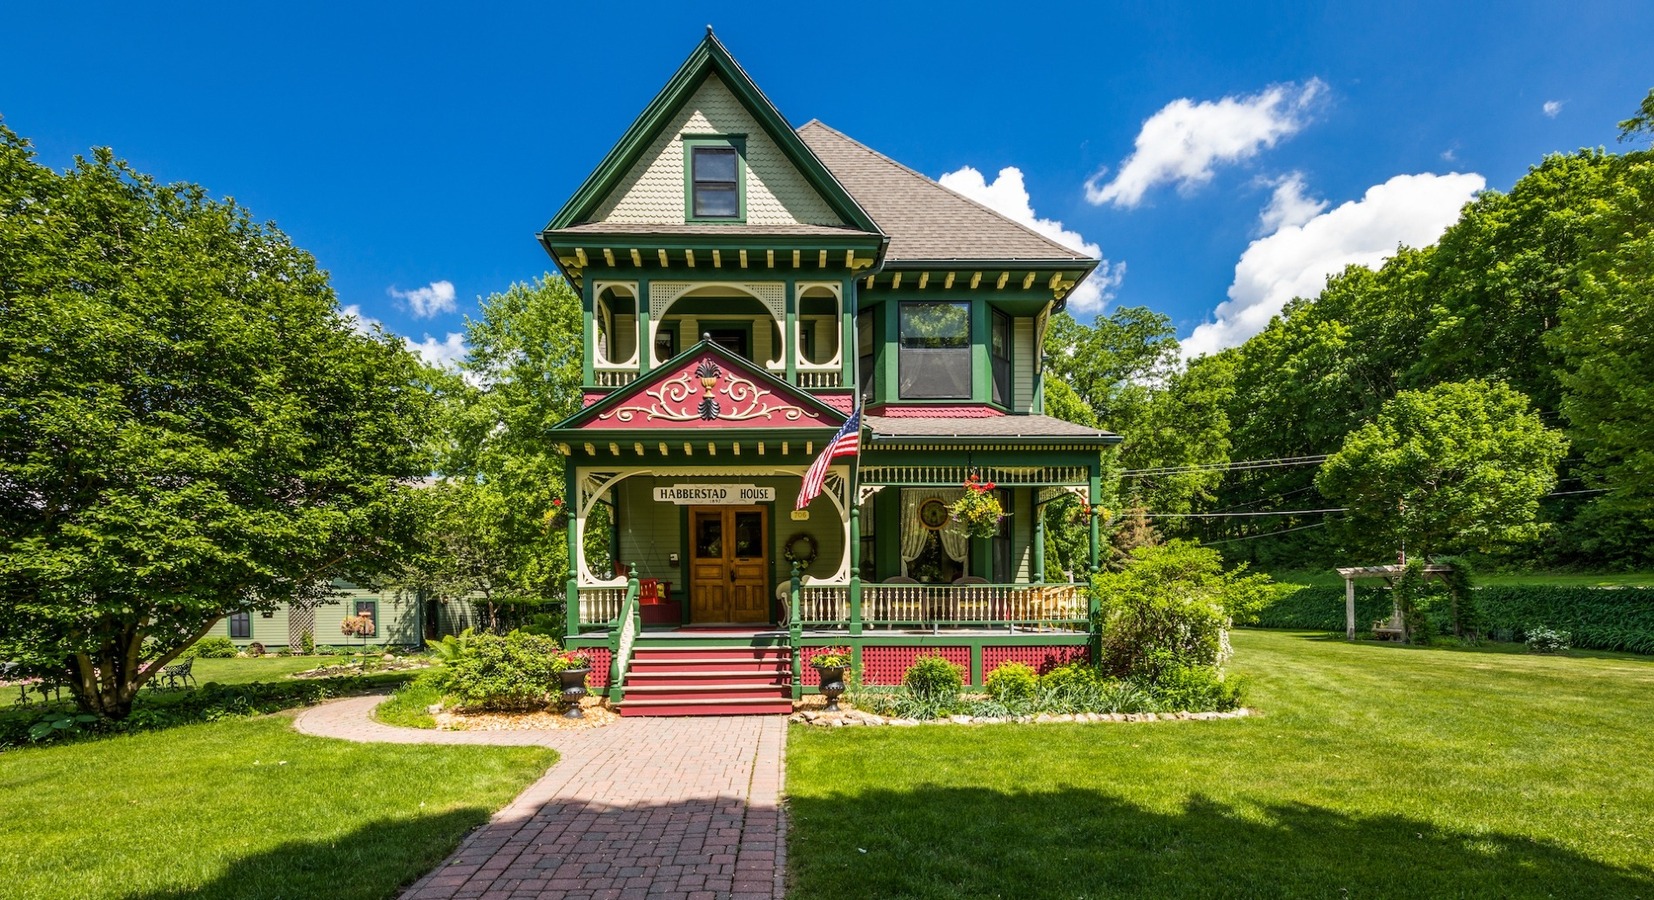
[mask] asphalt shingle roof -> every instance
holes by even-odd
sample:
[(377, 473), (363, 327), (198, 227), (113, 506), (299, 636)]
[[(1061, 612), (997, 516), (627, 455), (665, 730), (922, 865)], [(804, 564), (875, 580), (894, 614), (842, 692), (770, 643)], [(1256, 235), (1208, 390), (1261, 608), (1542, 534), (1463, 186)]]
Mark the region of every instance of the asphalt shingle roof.
[(891, 263), (978, 260), (1024, 260), (1041, 263), (1070, 262), (1090, 268), (1097, 260), (1058, 243), (950, 189), (813, 119), (797, 130), (800, 137), (890, 239), (886, 260)]

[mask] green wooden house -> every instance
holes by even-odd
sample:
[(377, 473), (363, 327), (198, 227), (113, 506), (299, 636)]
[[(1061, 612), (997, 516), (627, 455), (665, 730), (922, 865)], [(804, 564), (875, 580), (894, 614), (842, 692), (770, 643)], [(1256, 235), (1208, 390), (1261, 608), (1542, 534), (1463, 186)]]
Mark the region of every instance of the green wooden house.
[(470, 604), (431, 604), (423, 602), (414, 592), (396, 589), (375, 590), (342, 581), (333, 585), (335, 599), (312, 606), (281, 605), (270, 611), (238, 613), (228, 616), (208, 632), (208, 636), (228, 637), (238, 648), (257, 643), (270, 650), (302, 647), (304, 634), (308, 631), (315, 645), (356, 646), (363, 643), (362, 638), (345, 636), (339, 628), (344, 619), (364, 612), (372, 616), (376, 626), (374, 635), (365, 642), (370, 645), (422, 647), (427, 633), (454, 633), (474, 623)]
[[(710, 31), (538, 237), (583, 301), (585, 408), (545, 434), (567, 460), (569, 644), (591, 650), (602, 683), (627, 715), (779, 711), (802, 689), (809, 647), (851, 645), (869, 682), (894, 681), (920, 653), (940, 654), (964, 666), (972, 684), (1009, 659), (1046, 666), (1087, 653), (1088, 593), (1082, 584), (1045, 584), (1041, 505), (1070, 492), (1096, 507), (1104, 452), (1119, 438), (1044, 415), (1041, 345), (1050, 318), (1098, 263), (942, 186), (819, 121), (792, 127)], [(970, 539), (949, 524), (946, 510), (972, 474), (992, 483), (1008, 515), (996, 536)], [(795, 511), (803, 474), (856, 409), (862, 412), (859, 457), (834, 460), (820, 497)], [(609, 512), (613, 553), (636, 573), (594, 567), (582, 554), (585, 524), (600, 505)], [(1092, 518), (1092, 569), (1096, 566), (1097, 524)]]

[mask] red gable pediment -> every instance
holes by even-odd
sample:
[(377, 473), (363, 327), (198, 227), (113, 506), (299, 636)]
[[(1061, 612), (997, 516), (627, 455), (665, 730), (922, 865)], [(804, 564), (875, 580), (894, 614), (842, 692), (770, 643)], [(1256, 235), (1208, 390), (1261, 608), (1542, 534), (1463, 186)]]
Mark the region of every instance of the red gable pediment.
[(773, 376), (760, 367), (705, 340), (657, 370), (591, 404), (553, 430), (666, 430), (691, 428), (738, 429), (776, 429), (780, 428), (837, 429), (847, 419), (847, 415)]

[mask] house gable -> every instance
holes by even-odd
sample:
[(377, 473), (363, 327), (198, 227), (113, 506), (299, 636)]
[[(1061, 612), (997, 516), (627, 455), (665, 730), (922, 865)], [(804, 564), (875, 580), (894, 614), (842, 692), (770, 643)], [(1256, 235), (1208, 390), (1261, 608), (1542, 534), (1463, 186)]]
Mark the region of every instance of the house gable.
[(701, 138), (729, 138), (743, 146), (744, 214), (740, 222), (750, 226), (823, 226), (879, 234), (877, 226), (819, 160), (709, 31), (705, 38), (566, 205), (552, 219), (545, 232), (596, 223), (616, 225), (679, 225), (692, 220), (686, 208), (685, 142)]
[(846, 414), (775, 377), (754, 364), (709, 341), (703, 341), (646, 376), (588, 406), (552, 430), (553, 439), (574, 440), (579, 432), (631, 430), (719, 429), (725, 430), (838, 429), (847, 418)]

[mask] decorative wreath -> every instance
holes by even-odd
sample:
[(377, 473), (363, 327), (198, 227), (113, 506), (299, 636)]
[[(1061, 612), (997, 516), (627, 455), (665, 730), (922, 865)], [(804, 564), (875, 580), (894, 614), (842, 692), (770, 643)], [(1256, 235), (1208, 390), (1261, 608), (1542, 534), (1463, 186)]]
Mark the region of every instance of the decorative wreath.
[(811, 534), (803, 531), (788, 538), (783, 549), (784, 558), (790, 563), (797, 563), (800, 568), (807, 568), (818, 556), (818, 544)]

